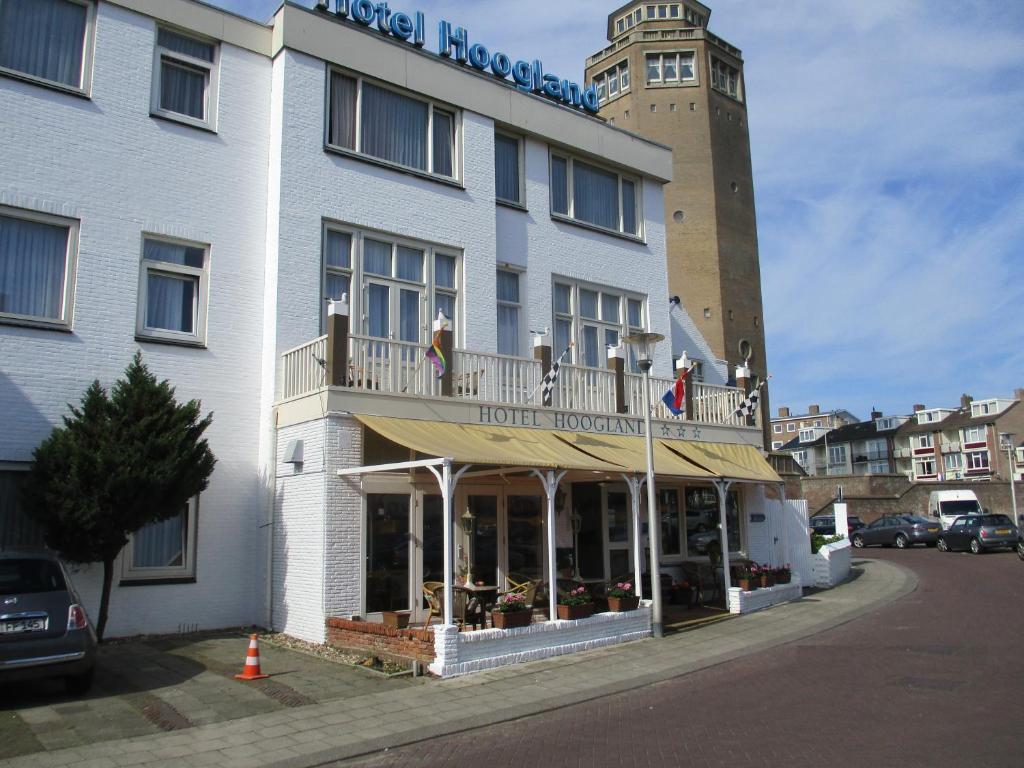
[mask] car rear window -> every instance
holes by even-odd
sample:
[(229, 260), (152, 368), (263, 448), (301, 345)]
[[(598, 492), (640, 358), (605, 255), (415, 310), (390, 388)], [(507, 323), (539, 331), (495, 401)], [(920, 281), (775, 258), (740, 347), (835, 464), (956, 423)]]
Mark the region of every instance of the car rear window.
[(989, 515), (981, 518), (980, 522), (982, 526), (1004, 525), (1008, 526), (1012, 524), (1010, 519), (1004, 515)]
[(66, 590), (66, 585), (61, 569), (57, 563), (52, 560), (40, 558), (25, 558), (21, 559), (0, 559), (0, 594), (4, 595), (48, 592)]
[(904, 516), (904, 520), (912, 524), (932, 524), (934, 521), (929, 520), (926, 518), (919, 516), (912, 515)]

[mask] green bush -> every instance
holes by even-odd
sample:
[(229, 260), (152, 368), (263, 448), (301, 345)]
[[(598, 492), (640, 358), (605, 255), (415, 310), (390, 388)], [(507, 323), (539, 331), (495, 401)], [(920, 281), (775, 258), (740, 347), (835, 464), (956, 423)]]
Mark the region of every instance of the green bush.
[(822, 546), (844, 540), (846, 537), (841, 535), (837, 535), (826, 537), (820, 534), (812, 534), (811, 539), (811, 543), (812, 553), (817, 553)]

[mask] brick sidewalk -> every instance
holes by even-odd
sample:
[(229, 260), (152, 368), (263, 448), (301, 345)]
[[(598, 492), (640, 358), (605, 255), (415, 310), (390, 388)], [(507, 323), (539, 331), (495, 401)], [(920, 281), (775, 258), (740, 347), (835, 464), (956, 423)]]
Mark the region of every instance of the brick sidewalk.
[(74, 765), (78, 768), (105, 766), (213, 765), (224, 768), (276, 765), (296, 768), (352, 757), (433, 737), (518, 718), (662, 681), (824, 631), (871, 611), (911, 592), (917, 584), (911, 572), (885, 563), (865, 561), (856, 568), (857, 578), (834, 590), (764, 612), (731, 619), (659, 640), (647, 640), (404, 689), (362, 694), (326, 704), (306, 706), (176, 732), (156, 734), (16, 758), (7, 763), (14, 768)]

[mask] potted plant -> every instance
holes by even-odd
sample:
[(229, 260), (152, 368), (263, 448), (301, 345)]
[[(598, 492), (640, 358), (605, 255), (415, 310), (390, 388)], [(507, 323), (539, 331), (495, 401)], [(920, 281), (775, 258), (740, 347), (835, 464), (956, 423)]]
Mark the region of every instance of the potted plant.
[(606, 593), (610, 612), (622, 612), (636, 609), (639, 605), (639, 599), (636, 595), (633, 586), (631, 582), (617, 582), (609, 585)]
[(758, 584), (756, 581), (756, 565), (739, 565), (736, 570), (737, 584), (742, 591), (752, 591), (758, 588)]
[(584, 586), (581, 585), (570, 590), (568, 594), (560, 595), (558, 599), (557, 612), (558, 618), (564, 620), (576, 620), (590, 617), (594, 611), (593, 599)]
[(526, 604), (525, 596), (521, 593), (509, 593), (500, 596), (492, 611), (492, 624), (494, 628), (507, 629), (526, 626), (530, 624), (532, 617), (532, 607)]
[(774, 575), (774, 570), (766, 566), (755, 566), (758, 579), (758, 585), (765, 588), (774, 586), (775, 582)]
[(791, 580), (791, 569), (789, 564), (778, 568), (774, 572), (776, 584), (788, 584)]

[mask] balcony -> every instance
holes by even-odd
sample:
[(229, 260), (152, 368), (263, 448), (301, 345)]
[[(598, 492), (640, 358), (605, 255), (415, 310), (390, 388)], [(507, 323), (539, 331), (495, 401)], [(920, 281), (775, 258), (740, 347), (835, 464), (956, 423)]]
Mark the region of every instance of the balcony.
[[(542, 407), (542, 381), (546, 371), (541, 360), (456, 349), (448, 356), (449, 376), (439, 379), (433, 366), (425, 359), (426, 345), (354, 335), (347, 336), (347, 362), (343, 376), (329, 389), (387, 397), (434, 399), (501, 406)], [(643, 377), (615, 369), (614, 365), (604, 369), (562, 364), (552, 394), (551, 410), (643, 418)], [(742, 389), (695, 382), (688, 383), (690, 411), (685, 418), (672, 415), (661, 399), (674, 382), (672, 378), (651, 377), (652, 419), (744, 428), (759, 427), (761, 411), (757, 411), (752, 424), (735, 412), (746, 396)], [(299, 398), (328, 389), (328, 336), (323, 336), (282, 353), (278, 373), (278, 403)]]

